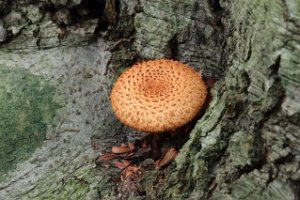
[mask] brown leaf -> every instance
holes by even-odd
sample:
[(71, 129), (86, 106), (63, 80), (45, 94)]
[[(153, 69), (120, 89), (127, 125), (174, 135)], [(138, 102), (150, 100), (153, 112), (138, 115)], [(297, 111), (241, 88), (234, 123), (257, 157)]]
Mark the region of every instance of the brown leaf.
[(97, 160), (102, 161), (107, 161), (113, 159), (117, 157), (117, 155), (113, 153), (106, 153), (101, 156), (97, 158), (99, 159)]
[(121, 176), (121, 180), (123, 181), (128, 178), (132, 176), (141, 170), (141, 168), (136, 165), (130, 165), (122, 171)]
[(171, 148), (169, 149), (168, 149), (162, 157), (162, 158), (157, 161), (156, 164), (156, 169), (159, 169), (163, 167), (168, 165), (169, 164), (173, 161), (174, 161), (177, 156), (178, 153), (176, 149), (175, 148)]
[(124, 175), (124, 177), (125, 179), (133, 175), (135, 173), (133, 171), (126, 169)]
[(128, 167), (127, 170), (134, 172), (134, 173), (141, 169), (139, 166), (135, 165), (132, 165)]
[(131, 162), (127, 160), (122, 160), (124, 161), (118, 161), (114, 162), (114, 165), (119, 168), (122, 169), (126, 168), (127, 167), (131, 164)]
[(126, 153), (132, 151), (129, 146), (113, 146), (112, 148), (112, 152), (117, 154)]

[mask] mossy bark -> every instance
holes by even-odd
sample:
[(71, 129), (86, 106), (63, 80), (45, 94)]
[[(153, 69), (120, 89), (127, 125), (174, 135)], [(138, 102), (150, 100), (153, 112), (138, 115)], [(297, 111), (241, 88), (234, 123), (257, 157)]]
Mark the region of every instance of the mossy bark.
[[(300, 0), (255, 0), (251, 1), (241, 0), (226, 1), (206, 0), (180, 0), (174, 1), (140, 0), (75, 1), (53, 0), (44, 2), (36, 1), (0, 2), (0, 70), (9, 70), (16, 74), (25, 69), (24, 73), (41, 81), (34, 85), (24, 84), (20, 94), (26, 96), (29, 90), (44, 92), (40, 84), (44, 83), (51, 88), (51, 98), (38, 98), (32, 103), (22, 103), (25, 99), (18, 99), (20, 91), (13, 91), (9, 94), (27, 109), (35, 107), (36, 116), (52, 116), (33, 120), (25, 120), (27, 124), (23, 131), (30, 138), (43, 133), (45, 141), (39, 143), (35, 152), (24, 152), (26, 160), (14, 157), (12, 170), (2, 177), (4, 181), (0, 182), (0, 196), (4, 199), (281, 199), (299, 199), (300, 181), (299, 163), (300, 135), (300, 51), (299, 47), (300, 35)], [(113, 179), (119, 172), (114, 169), (106, 170), (96, 165), (94, 159), (104, 150), (115, 144), (137, 138), (141, 135), (125, 127), (115, 119), (109, 104), (109, 93), (114, 80), (129, 65), (139, 60), (165, 57), (179, 60), (201, 70), (204, 78), (219, 80), (211, 91), (212, 99), (205, 114), (196, 124), (174, 163), (166, 169), (159, 171), (145, 171), (144, 178), (138, 182), (133, 190), (128, 190)], [(14, 113), (20, 112), (3, 100), (0, 107)], [(24, 135), (14, 134), (15, 149), (19, 148)], [(38, 127), (42, 124), (47, 127), (46, 133), (39, 130), (32, 131), (27, 127)], [(18, 84), (25, 80), (14, 76), (18, 81), (10, 79)], [(0, 79), (0, 86), (12, 83)], [(9, 120), (16, 124), (20, 124), (19, 118)], [(0, 150), (7, 150), (6, 145), (1, 145)], [(5, 130), (0, 126), (1, 133)]]

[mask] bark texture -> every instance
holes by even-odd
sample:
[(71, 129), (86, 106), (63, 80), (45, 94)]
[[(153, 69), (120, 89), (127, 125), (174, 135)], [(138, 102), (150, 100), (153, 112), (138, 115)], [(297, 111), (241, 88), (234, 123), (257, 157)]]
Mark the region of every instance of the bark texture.
[[(15, 115), (0, 117), (20, 125), (17, 131), (5, 123), (0, 124), (0, 139), (12, 140), (15, 148), (8, 150), (10, 143), (1, 145), (0, 150), (18, 155), (24, 146), (24, 142), (38, 149), (25, 151), (23, 160), (17, 156), (7, 159), (6, 165), (0, 165), (0, 194), (2, 199), (279, 199), (299, 199), (300, 181), (299, 163), (300, 135), (300, 63), (299, 54), (300, 0), (255, 0), (251, 1), (241, 0), (225, 1), (205, 0), (201, 1), (193, 0), (162, 1), (156, 0), (106, 0), (86, 1), (82, 0), (22, 1), (13, 2), (0, 0), (0, 71), (13, 76), (0, 80), (0, 112), (23, 113), (22, 118), (10, 119)], [(164, 57), (180, 60), (201, 70), (205, 78), (213, 78), (219, 80), (212, 90), (212, 100), (204, 116), (198, 121), (175, 162), (163, 171), (145, 171), (144, 178), (129, 189), (114, 179), (120, 171), (101, 167), (93, 161), (102, 151), (117, 143), (133, 140), (142, 135), (125, 127), (114, 118), (109, 103), (110, 88), (119, 73), (136, 61)], [(22, 97), (36, 99), (28, 92), (31, 88), (40, 91), (44, 88), (51, 88), (51, 96), (45, 99), (41, 93), (39, 100), (22, 103)], [(42, 117), (34, 121), (26, 109), (35, 109)], [(7, 88), (16, 88), (27, 80), (23, 90), (13, 90), (7, 93)], [(43, 127), (46, 123), (47, 129), (30, 129), (25, 127)], [(7, 137), (13, 129), (14, 137)], [(43, 140), (36, 143), (35, 136)], [(13, 101), (5, 101), (12, 96)], [(20, 109), (14, 105), (23, 105)]]
[(299, 30), (299, 1), (238, 1), (229, 2), (223, 1), (219, 3), (227, 17), (223, 18), (222, 22), (227, 29), (232, 31), (227, 40), (228, 59), (229, 68), (224, 78), (218, 83), (213, 92), (213, 100), (206, 114), (197, 124), (189, 140), (182, 149), (176, 163), (176, 168), (171, 172), (165, 185), (166, 192), (162, 192), (162, 196), (172, 199), (299, 199), (299, 104), (298, 100), (300, 92), (299, 87)]

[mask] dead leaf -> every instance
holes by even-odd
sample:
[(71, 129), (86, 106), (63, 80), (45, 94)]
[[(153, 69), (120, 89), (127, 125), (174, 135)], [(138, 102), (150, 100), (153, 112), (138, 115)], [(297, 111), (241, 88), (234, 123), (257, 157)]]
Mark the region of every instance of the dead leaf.
[(174, 161), (177, 156), (178, 153), (176, 149), (172, 147), (173, 148), (168, 149), (162, 157), (162, 158), (157, 161), (156, 162), (156, 169), (159, 169), (163, 167), (168, 165), (169, 164), (173, 161)]
[(122, 153), (126, 153), (132, 151), (129, 146), (113, 146), (111, 151), (113, 152), (111, 153), (121, 154)]
[(118, 161), (114, 162), (114, 165), (119, 168), (122, 169), (126, 168), (127, 167), (131, 164), (131, 162), (127, 160), (122, 160), (124, 161)]
[(125, 172), (125, 178), (127, 178), (133, 175), (135, 173), (133, 171), (126, 169)]
[(123, 181), (128, 178), (138, 173), (141, 169), (139, 166), (135, 165), (130, 165), (122, 171), (121, 176), (121, 180)]
[(139, 166), (136, 165), (132, 165), (128, 167), (127, 170), (132, 171), (135, 173), (136, 172), (141, 169)]

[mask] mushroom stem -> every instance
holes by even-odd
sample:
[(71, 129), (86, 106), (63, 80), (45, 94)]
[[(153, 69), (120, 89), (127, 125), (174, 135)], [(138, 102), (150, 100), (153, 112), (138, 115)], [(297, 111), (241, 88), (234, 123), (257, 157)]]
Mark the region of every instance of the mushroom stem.
[(160, 135), (158, 134), (153, 134), (153, 137), (151, 141), (151, 154), (152, 158), (154, 158), (156, 160), (160, 158), (161, 157), (160, 144), (159, 146), (160, 142), (159, 144), (160, 139)]

